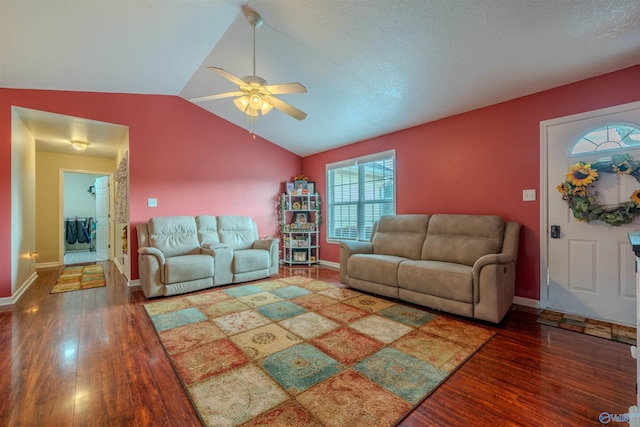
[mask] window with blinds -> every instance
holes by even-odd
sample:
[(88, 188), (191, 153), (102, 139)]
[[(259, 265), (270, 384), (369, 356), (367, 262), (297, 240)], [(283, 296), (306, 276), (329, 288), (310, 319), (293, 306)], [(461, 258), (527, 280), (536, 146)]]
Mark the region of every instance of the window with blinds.
[(328, 240), (369, 240), (374, 223), (382, 216), (395, 214), (395, 150), (389, 151), (331, 164), (326, 166), (327, 191), (327, 234)]

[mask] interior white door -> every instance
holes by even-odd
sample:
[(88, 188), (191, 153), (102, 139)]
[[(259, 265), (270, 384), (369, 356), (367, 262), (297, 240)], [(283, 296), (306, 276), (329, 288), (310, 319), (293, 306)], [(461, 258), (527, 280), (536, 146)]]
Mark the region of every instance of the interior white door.
[(109, 211), (109, 176), (98, 177), (95, 181), (96, 197), (96, 255), (98, 259), (109, 259), (109, 222), (110, 218)]
[[(563, 312), (635, 326), (636, 318), (635, 257), (629, 246), (628, 232), (640, 230), (640, 218), (629, 224), (617, 227), (598, 221), (587, 223), (576, 220), (557, 189), (558, 185), (565, 181), (569, 167), (579, 161), (594, 162), (612, 155), (614, 151), (598, 151), (588, 154), (570, 155), (571, 147), (580, 137), (604, 124), (620, 122), (636, 124), (640, 123), (640, 109), (547, 126), (548, 162), (548, 229), (555, 225), (560, 227), (560, 238), (553, 238), (547, 233), (548, 251), (548, 308)], [(634, 190), (640, 188), (640, 184), (632, 177), (627, 175), (621, 176), (611, 173), (601, 173), (596, 184), (599, 204), (617, 204), (627, 200)], [(617, 151), (631, 154), (635, 160), (640, 160), (640, 149)]]

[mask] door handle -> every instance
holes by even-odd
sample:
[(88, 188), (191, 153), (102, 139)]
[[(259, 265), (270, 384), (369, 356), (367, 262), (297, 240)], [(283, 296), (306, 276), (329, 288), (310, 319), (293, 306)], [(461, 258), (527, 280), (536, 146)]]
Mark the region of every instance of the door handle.
[(560, 226), (558, 225), (552, 225), (550, 228), (550, 236), (555, 239), (560, 238)]

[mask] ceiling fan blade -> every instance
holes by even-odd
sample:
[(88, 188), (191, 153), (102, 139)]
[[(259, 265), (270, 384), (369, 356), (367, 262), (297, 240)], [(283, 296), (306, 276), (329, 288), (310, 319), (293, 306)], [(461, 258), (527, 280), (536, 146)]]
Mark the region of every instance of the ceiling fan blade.
[(216, 67), (208, 67), (209, 69), (213, 71), (237, 85), (240, 86), (246, 85), (246, 82), (239, 78), (220, 68)]
[(283, 101), (277, 98), (272, 96), (267, 96), (269, 97), (265, 97), (267, 102), (269, 102), (272, 106), (298, 120), (304, 120), (308, 115), (302, 111)]
[(277, 84), (264, 86), (262, 87), (272, 94), (279, 94), (302, 93), (306, 93), (307, 91), (305, 87), (299, 83), (295, 82), (293, 83)]
[(205, 96), (187, 99), (191, 102), (196, 103), (212, 100), (231, 97), (245, 95), (245, 92), (241, 91), (236, 91), (234, 92), (229, 92), (212, 95)]

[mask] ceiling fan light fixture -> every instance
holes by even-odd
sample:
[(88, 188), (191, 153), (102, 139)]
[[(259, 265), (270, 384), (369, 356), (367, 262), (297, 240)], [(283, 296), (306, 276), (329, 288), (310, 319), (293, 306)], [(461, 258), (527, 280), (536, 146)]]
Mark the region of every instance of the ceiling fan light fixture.
[(279, 99), (276, 95), (298, 93), (307, 93), (306, 88), (298, 82), (269, 85), (266, 80), (256, 75), (256, 28), (262, 25), (262, 18), (258, 13), (246, 4), (243, 4), (242, 9), (247, 20), (251, 25), (253, 32), (253, 74), (240, 78), (218, 67), (207, 67), (239, 87), (237, 91), (221, 93), (212, 95), (189, 98), (191, 102), (198, 103), (223, 98), (236, 97), (233, 101), (237, 109), (246, 115), (248, 121), (252, 122), (256, 121), (259, 115), (266, 115), (274, 108), (298, 120), (303, 120), (307, 117), (306, 113)]
[(272, 110), (273, 106), (269, 103), (265, 101), (264, 101), (260, 109), (261, 112), (263, 116), (270, 112)]
[(235, 106), (242, 112), (244, 113), (249, 105), (249, 97), (248, 95), (244, 95), (237, 98), (233, 101)]
[(254, 110), (258, 110), (262, 107), (263, 103), (263, 101), (262, 97), (258, 94), (253, 94), (252, 93), (249, 99), (249, 104), (250, 108)]
[(87, 149), (89, 145), (89, 143), (84, 141), (76, 140), (71, 140), (70, 143), (74, 149), (78, 150), (79, 151), (83, 151)]

